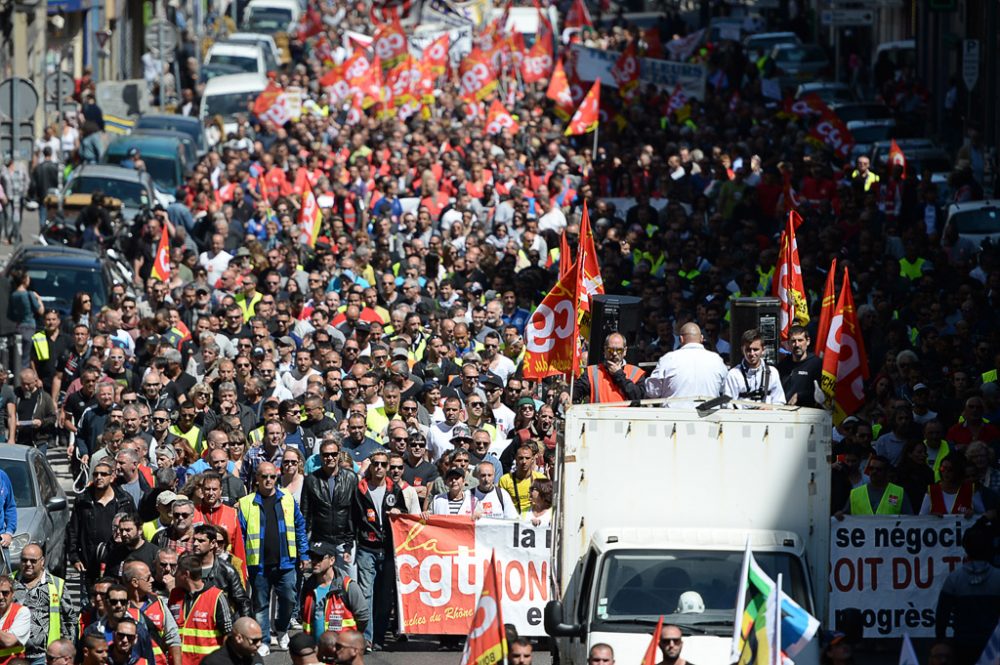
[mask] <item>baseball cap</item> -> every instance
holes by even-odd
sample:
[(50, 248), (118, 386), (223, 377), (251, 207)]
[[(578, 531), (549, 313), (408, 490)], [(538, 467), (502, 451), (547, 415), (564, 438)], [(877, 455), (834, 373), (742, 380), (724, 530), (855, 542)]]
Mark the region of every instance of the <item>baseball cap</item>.
[(922, 383), (917, 383), (913, 388), (913, 392), (921, 391), (921, 390), (925, 391), (929, 390), (929, 388), (926, 384)]
[(331, 556), (336, 556), (337, 551), (335, 546), (326, 542), (320, 541), (310, 542), (309, 549), (309, 555), (316, 555), (320, 557)]
[(278, 339), (279, 345), (288, 346), (295, 346), (294, 340), (289, 336), (283, 336)]
[(370, 323), (364, 320), (359, 320), (354, 327), (356, 331), (370, 332), (371, 328)]
[(172, 491), (166, 490), (158, 495), (156, 501), (157, 505), (161, 505), (163, 506), (168, 505), (174, 502), (178, 497), (178, 495)]
[(408, 350), (403, 347), (393, 347), (391, 358), (408, 359), (409, 355)]
[(488, 385), (498, 388), (503, 388), (503, 383), (500, 378), (496, 375), (492, 373), (488, 373), (481, 379), (481, 383), (484, 387)]
[(312, 636), (304, 632), (300, 632), (292, 637), (289, 642), (288, 648), (289, 652), (292, 656), (301, 657), (308, 656), (316, 653), (317, 648), (314, 640)]
[(454, 440), (462, 438), (469, 439), (471, 440), (471, 432), (468, 426), (460, 423), (452, 429), (450, 440), (454, 441)]
[(530, 406), (535, 409), (535, 403), (533, 399), (529, 397), (522, 397), (517, 401), (516, 406), (518, 408), (525, 406)]

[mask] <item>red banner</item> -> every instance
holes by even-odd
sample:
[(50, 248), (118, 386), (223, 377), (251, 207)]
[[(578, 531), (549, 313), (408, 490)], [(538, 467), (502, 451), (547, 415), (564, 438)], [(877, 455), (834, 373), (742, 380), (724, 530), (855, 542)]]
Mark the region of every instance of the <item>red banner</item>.
[(408, 54), (408, 45), (406, 35), (398, 19), (382, 26), (375, 35), (373, 46), (375, 55), (381, 62), (383, 67), (388, 69), (399, 63)]
[(560, 279), (535, 310), (525, 329), (526, 347), (523, 368), (524, 378), (539, 379), (552, 375), (569, 373), (573, 365), (577, 334), (577, 311), (576, 294), (577, 271), (575, 265), (569, 274)]
[(814, 125), (810, 133), (810, 138), (814, 141), (829, 148), (842, 159), (848, 158), (855, 142), (851, 133), (844, 122), (832, 112), (828, 112)]

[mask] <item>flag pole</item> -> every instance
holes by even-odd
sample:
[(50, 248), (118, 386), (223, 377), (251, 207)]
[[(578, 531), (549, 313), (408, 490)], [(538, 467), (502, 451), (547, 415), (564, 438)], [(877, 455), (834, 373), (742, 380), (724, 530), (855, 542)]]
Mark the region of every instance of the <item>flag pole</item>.
[(592, 153), (592, 162), (596, 164), (598, 147), (599, 123), (599, 114), (598, 116), (598, 120), (595, 125), (593, 146)]
[(782, 598), (782, 574), (778, 573), (775, 585), (775, 626), (774, 631), (775, 639), (773, 661), (773, 665), (783, 665), (782, 648), (781, 650), (782, 640), (782, 635), (781, 631), (782, 625), (782, 614), (781, 610)]

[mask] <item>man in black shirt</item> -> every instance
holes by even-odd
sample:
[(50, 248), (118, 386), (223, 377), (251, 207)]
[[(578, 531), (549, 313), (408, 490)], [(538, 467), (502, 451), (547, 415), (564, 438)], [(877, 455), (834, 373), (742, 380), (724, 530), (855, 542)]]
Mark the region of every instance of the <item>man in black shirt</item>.
[(822, 376), (822, 360), (810, 352), (811, 337), (803, 326), (791, 326), (789, 334), (789, 345), (792, 353), (777, 364), (787, 404), (808, 407), (817, 407), (814, 393)]
[(427, 442), (425, 436), (418, 431), (410, 431), (407, 452), (404, 460), (403, 479), (415, 489), (422, 502), (426, 499), (430, 487), (439, 475), (436, 465), (426, 460)]
[[(57, 376), (60, 358), (71, 345), (69, 337), (61, 332), (61, 320), (57, 311), (51, 309), (46, 311), (44, 318), (44, 329), (34, 334), (32, 338), (31, 365), (41, 380), (44, 388), (53, 398), (53, 402), (58, 402), (59, 393), (54, 391), (53, 379)], [(60, 388), (56, 383), (55, 388)]]

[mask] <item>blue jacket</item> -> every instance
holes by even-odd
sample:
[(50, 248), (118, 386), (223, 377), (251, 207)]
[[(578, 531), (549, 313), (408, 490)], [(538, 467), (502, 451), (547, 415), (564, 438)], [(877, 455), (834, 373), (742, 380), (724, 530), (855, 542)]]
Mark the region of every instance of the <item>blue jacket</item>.
[(18, 522), (17, 513), (17, 508), (11, 481), (8, 475), (2, 470), (0, 470), (0, 503), (2, 503), (3, 523), (0, 527), (0, 533), (8, 533), (15, 535), (17, 531)]
[[(305, 520), (299, 508), (298, 502), (294, 502), (294, 527), (296, 536), (297, 560), (309, 560), (308, 551), (309, 545), (306, 530)], [(283, 570), (295, 568), (297, 561), (290, 558), (288, 551), (288, 547), (286, 535), (289, 526), (280, 518), (278, 526), (280, 558), (278, 567)], [(244, 539), (247, 539), (247, 523), (242, 513), (237, 510), (239, 520)], [(264, 537), (266, 521), (270, 516), (261, 508), (261, 538)], [(259, 493), (253, 493), (253, 503), (260, 507), (264, 505)], [(276, 488), (276, 494), (279, 501), (284, 494), (280, 488)], [(280, 503), (276, 507), (276, 514), (281, 516)], [(257, 566), (249, 566), (250, 569), (260, 568)]]

